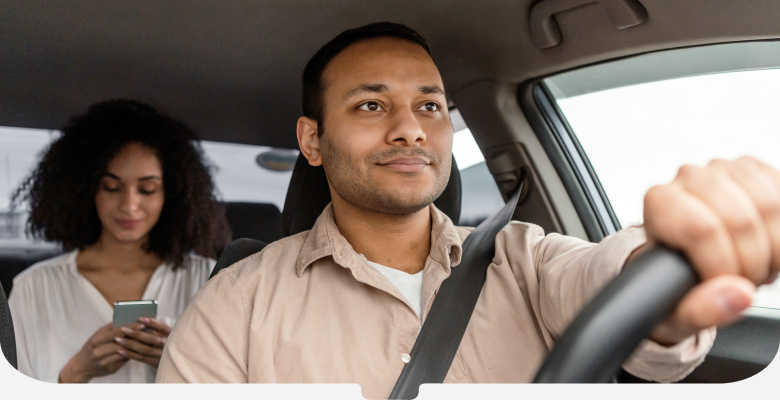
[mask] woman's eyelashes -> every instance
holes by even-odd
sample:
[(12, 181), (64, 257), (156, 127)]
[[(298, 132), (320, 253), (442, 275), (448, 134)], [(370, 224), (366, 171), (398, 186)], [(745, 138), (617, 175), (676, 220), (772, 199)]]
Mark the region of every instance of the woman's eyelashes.
[[(158, 187), (154, 187), (148, 188), (140, 187), (136, 189), (139, 194), (146, 195), (152, 195), (158, 192)], [(108, 185), (104, 185), (100, 187), (104, 191), (112, 193), (120, 192), (121, 187), (117, 186)]]

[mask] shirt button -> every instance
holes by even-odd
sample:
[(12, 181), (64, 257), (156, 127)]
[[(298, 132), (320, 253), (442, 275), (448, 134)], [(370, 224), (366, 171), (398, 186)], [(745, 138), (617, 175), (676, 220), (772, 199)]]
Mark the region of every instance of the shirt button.
[(401, 359), (403, 363), (408, 364), (411, 360), (411, 358), (409, 354), (402, 354)]

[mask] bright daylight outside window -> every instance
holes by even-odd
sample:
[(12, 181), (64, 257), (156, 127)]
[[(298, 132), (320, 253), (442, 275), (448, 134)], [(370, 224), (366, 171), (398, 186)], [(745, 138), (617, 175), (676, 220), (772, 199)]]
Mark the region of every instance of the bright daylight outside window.
[[(653, 185), (670, 181), (682, 164), (702, 165), (714, 158), (732, 159), (745, 155), (753, 156), (779, 169), (780, 159), (777, 155), (780, 148), (780, 44), (762, 42), (734, 44), (650, 54), (634, 58), (596, 66), (548, 78), (545, 82), (591, 163), (620, 222), (623, 227), (642, 223), (642, 203), (644, 193)], [(780, 281), (772, 285), (762, 287), (753, 303), (754, 307), (780, 308)]]

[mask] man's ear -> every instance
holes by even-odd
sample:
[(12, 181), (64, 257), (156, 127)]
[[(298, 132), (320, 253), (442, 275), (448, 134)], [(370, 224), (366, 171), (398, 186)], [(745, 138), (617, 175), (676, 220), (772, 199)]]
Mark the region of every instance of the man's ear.
[(303, 155), (308, 161), (311, 166), (318, 166), (322, 165), (322, 160), (321, 155), (317, 121), (311, 119), (302, 115), (297, 122), (297, 136), (300, 150)]

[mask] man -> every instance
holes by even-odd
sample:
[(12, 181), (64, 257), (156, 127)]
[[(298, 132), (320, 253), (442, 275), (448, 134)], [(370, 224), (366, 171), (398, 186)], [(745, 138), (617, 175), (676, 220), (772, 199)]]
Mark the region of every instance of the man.
[[(159, 382), (358, 382), (366, 398), (387, 397), (409, 357), (414, 341), (440, 286), (460, 261), (461, 245), (471, 230), (453, 226), (450, 220), (431, 205), (447, 184), (453, 135), (441, 78), (424, 39), (406, 27), (382, 22), (344, 32), (321, 49), (304, 70), (304, 116), (298, 120), (297, 133), (301, 151), (311, 165), (324, 167), (333, 200), (311, 230), (276, 242), (219, 274), (199, 293), (177, 323), (165, 349), (158, 375)], [(660, 381), (679, 380), (700, 363), (714, 340), (714, 326), (730, 323), (749, 305), (756, 285), (772, 280), (780, 266), (780, 173), (753, 159), (731, 162), (717, 161), (704, 168), (684, 167), (672, 183), (652, 189), (646, 197), (645, 229), (629, 228), (595, 245), (556, 234), (545, 235), (538, 226), (512, 222), (496, 237), (496, 254), (470, 323), (444, 382), (529, 382), (556, 339), (590, 296), (618, 273), (628, 258), (660, 242), (685, 252), (705, 281), (688, 294), (670, 318), (655, 329), (623, 367), (637, 376)]]

